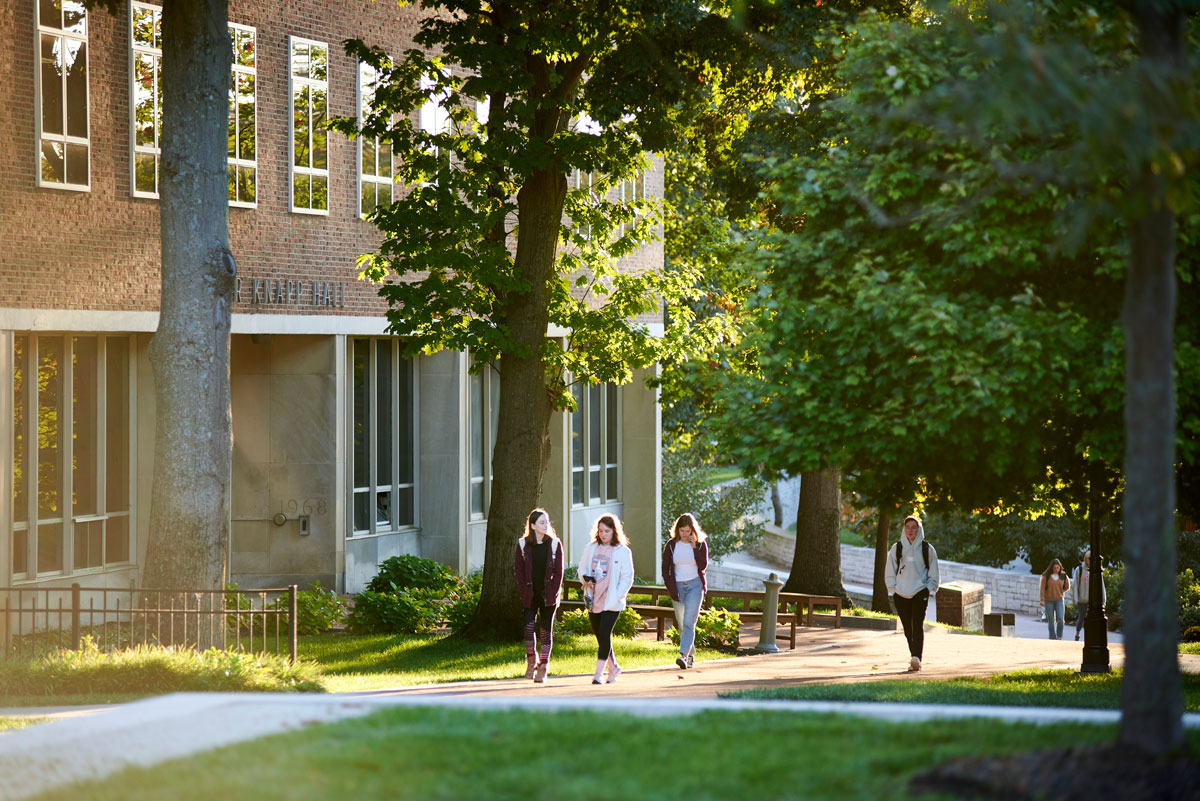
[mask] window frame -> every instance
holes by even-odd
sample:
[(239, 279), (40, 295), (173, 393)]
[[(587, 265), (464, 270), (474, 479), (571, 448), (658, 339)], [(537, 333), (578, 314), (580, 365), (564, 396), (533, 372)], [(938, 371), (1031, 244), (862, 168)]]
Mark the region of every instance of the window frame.
[[(132, 197), (152, 199), (159, 199), (159, 168), (161, 161), (161, 107), (157, 109), (158, 119), (154, 124), (155, 146), (137, 145), (136, 92), (137, 76), (136, 67), (138, 55), (148, 55), (154, 57), (154, 85), (151, 91), (155, 104), (161, 97), (160, 81), (162, 52), (161, 41), (157, 49), (138, 44), (134, 36), (134, 25), (135, 15), (138, 10), (148, 10), (159, 15), (161, 24), (162, 6), (131, 0), (128, 13), (129, 45), (129, 91), (130, 149), (129, 156), (130, 192)], [(155, 191), (138, 190), (136, 167), (138, 153), (154, 155), (155, 161)]]
[[(61, 27), (64, 10), (60, 3), (59, 12), (60, 27), (54, 28), (42, 25), (39, 0), (30, 0), (33, 9), (34, 69), (34, 106), (35, 128), (34, 151), (35, 181), (37, 187), (69, 191), (90, 192), (90, 173), (92, 149), (90, 139), (90, 79), (91, 75), (90, 18), (86, 8), (82, 9), (84, 21), (84, 34), (69, 32)], [(43, 128), (43, 93), (41, 44), (43, 35), (57, 36), (61, 40), (71, 39), (82, 43), (85, 49), (85, 126), (88, 134), (82, 138), (68, 133), (68, 106), (66, 86), (67, 74), (62, 75), (62, 112), (63, 134), (47, 134)], [(46, 181), (42, 176), (42, 144), (47, 140), (63, 144), (63, 182)], [(67, 181), (66, 150), (68, 145), (85, 146), (87, 154), (87, 180), (84, 184), (71, 183)]]
[[(300, 167), (295, 164), (295, 120), (296, 110), (295, 101), (297, 85), (325, 89), (326, 119), (329, 119), (331, 52), (328, 43), (289, 34), (287, 43), (288, 99), (288, 204), (290, 213), (324, 216), (330, 215), (330, 154), (328, 130), (325, 147), (325, 168)], [(295, 44), (323, 47), (326, 54), (326, 76), (323, 81), (308, 77), (303, 78), (295, 75), (292, 59)], [(326, 182), (326, 205), (325, 209), (295, 206), (295, 180), (298, 174), (311, 178), (324, 177)], [(310, 100), (308, 131), (310, 160), (311, 164), (313, 131), (311, 105)], [(310, 202), (312, 196), (310, 183)]]
[[(389, 167), (389, 177), (385, 179), (378, 175), (367, 175), (364, 171), (363, 148), (366, 143), (364, 137), (361, 135), (356, 138), (356, 159), (358, 180), (356, 186), (356, 212), (359, 218), (365, 219), (367, 215), (363, 212), (362, 195), (364, 182), (375, 184), (377, 194), (379, 186), (388, 185), (388, 204), (395, 201), (395, 156), (390, 146), (388, 151)], [(369, 69), (374, 73), (377, 86), (380, 72), (371, 65), (358, 60), (356, 70), (356, 96), (358, 100), (358, 124), (361, 129), (369, 112), (364, 101), (363, 72), (364, 68)], [(371, 137), (376, 151), (376, 158), (378, 163), (380, 143), (380, 137)], [(377, 197), (376, 208), (383, 204)]]
[[(136, 399), (136, 354), (132, 335), (69, 331), (15, 331), (9, 356), (12, 370), (3, 382), (11, 398), (15, 395), (14, 373), (19, 368), (24, 370), (25, 520), (18, 523), (14, 513), (11, 523), (10, 552), (19, 534), (26, 538), (25, 571), (17, 572), (14, 558), (9, 566), (13, 584), (32, 583), (48, 579), (100, 573), (135, 565), (137, 552)], [(40, 518), (38, 504), (39, 448), (30, 444), (38, 442), (39, 380), (30, 380), (30, 367), (38, 370), (39, 339), (56, 339), (62, 342), (61, 364), (73, 367), (60, 371), (58, 432), (60, 471), (58, 485), (60, 510), (58, 516)], [(73, 507), (74, 463), (74, 340), (82, 337), (95, 338), (96, 404), (95, 511), (76, 513)], [(116, 338), (126, 341), (126, 478), (128, 510), (107, 511), (108, 455), (108, 342)], [(127, 559), (109, 562), (107, 555), (107, 535), (101, 537), (101, 558), (98, 566), (75, 567), (75, 525), (124, 517), (127, 521)], [(37, 569), (39, 528), (43, 525), (60, 525), (62, 569), (42, 572)], [(24, 364), (18, 365), (16, 358), (16, 340), (19, 336), (25, 338)], [(14, 447), (13, 462), (4, 467), (11, 472), (16, 468)], [(14, 476), (12, 501), (15, 508), (16, 485)], [(9, 420), (4, 425), (13, 427), (15, 420)]]
[[(468, 392), (473, 394), (476, 388), (475, 379), (479, 379), (480, 404), (479, 431), (475, 431), (474, 398), (469, 396), (468, 411), (470, 417), (468, 426), (468, 518), (473, 522), (486, 520), (490, 514), (494, 477), (492, 461), (496, 445), (499, 404), (500, 378), (499, 368), (490, 362), (478, 375), (468, 375)], [(470, 462), (470, 448), (474, 447), (476, 435), (481, 452), (481, 472), (476, 475)], [(480, 486), (481, 507), (479, 511), (474, 510), (474, 488)]]
[[(571, 509), (578, 509), (621, 502), (620, 481), (622, 467), (620, 430), (623, 420), (621, 394), (617, 385), (606, 384), (588, 384), (576, 392), (577, 406), (568, 423), (569, 439), (569, 493)], [(600, 400), (598, 437), (600, 445), (599, 461), (593, 461), (591, 409), (594, 392), (597, 388)], [(594, 497), (591, 492), (591, 475), (599, 472), (600, 496)], [(581, 461), (578, 467), (575, 462), (575, 439), (576, 435), (580, 437)], [(616, 484), (616, 493), (609, 493), (610, 484)], [(580, 500), (576, 499), (576, 488), (580, 489)]]
[[(233, 55), (231, 63), (231, 95), (230, 100), (233, 110), (230, 124), (239, 119), (236, 111), (238, 99), (237, 94), (237, 79), (239, 74), (250, 76), (253, 87), (254, 129), (254, 159), (246, 159), (227, 155), (227, 166), (233, 168), (235, 172), (239, 169), (249, 168), (254, 170), (254, 201), (249, 202), (230, 198), (229, 203), (230, 208), (243, 208), (254, 209), (258, 207), (258, 165), (257, 161), (258, 149), (257, 136), (259, 128), (257, 115), (258, 105), (257, 61), (258, 47), (257, 29), (252, 26), (231, 22), (227, 22)], [(248, 67), (238, 64), (235, 31), (248, 32), (253, 36), (254, 65)], [(236, 143), (240, 140), (235, 131), (234, 139), (236, 155)], [(234, 187), (238, 185), (235, 176)], [(289, 51), (289, 70), (290, 68), (290, 49)]]
[[(346, 414), (349, 448), (347, 469), (349, 498), (346, 530), (348, 539), (398, 533), (418, 529), (420, 525), (419, 434), (418, 420), (419, 400), (418, 366), (415, 359), (401, 357), (400, 338), (368, 336), (346, 338), (347, 363), (348, 369)], [(378, 481), (378, 388), (377, 343), (383, 340), (392, 342), (391, 355), (392, 408), (389, 412), (392, 435), (391, 484), (381, 486)], [(366, 360), (368, 371), (366, 391), (368, 404), (366, 438), (368, 482), (361, 487), (357, 486), (355, 442), (355, 404), (354, 345), (362, 340), (367, 343)], [(399, 482), (401, 455), (398, 441), (401, 435), (400, 405), (401, 368), (407, 369), (410, 392), (407, 427), (410, 446), (411, 482)], [(375, 496), (384, 489), (390, 492), (390, 517), (387, 529), (381, 529), (375, 505)], [(355, 528), (355, 500), (359, 494), (367, 494), (369, 502), (367, 507), (369, 522), (367, 530)], [(405, 489), (412, 489), (412, 521), (407, 523), (398, 522), (399, 492)]]

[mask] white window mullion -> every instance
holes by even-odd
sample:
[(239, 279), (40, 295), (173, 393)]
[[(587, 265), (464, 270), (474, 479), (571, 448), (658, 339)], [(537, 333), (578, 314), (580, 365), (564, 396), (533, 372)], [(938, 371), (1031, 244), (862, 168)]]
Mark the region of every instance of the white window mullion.
[[(35, 17), (34, 36), (34, 79), (36, 132), (35, 157), (37, 183), (39, 187), (84, 191), (90, 190), (90, 52), (88, 32), (88, 13), (80, 0), (65, 0), (60, 4), (26, 0), (32, 3)], [(57, 131), (46, 130), (45, 117), (50, 115), (47, 92), (59, 98), (59, 109), (54, 125)], [(58, 73), (48, 80), (44, 74), (47, 57)], [(82, 76), (82, 82), (73, 93), (69, 76)], [(75, 106), (81, 93), (82, 104)]]

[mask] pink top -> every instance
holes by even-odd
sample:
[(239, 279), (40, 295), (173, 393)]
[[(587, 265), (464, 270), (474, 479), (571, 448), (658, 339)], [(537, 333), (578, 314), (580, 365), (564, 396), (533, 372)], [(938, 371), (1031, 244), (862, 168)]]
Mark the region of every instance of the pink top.
[(596, 543), (592, 553), (590, 574), (595, 578), (595, 587), (593, 593), (592, 612), (599, 612), (604, 610), (604, 599), (610, 583), (613, 552), (613, 546)]

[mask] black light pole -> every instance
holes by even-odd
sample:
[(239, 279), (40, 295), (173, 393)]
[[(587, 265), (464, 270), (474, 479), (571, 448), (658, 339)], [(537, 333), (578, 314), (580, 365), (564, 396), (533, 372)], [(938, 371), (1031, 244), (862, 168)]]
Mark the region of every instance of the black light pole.
[(1085, 634), (1081, 673), (1104, 673), (1111, 672), (1107, 635), (1107, 620), (1104, 602), (1103, 581), (1103, 559), (1100, 547), (1100, 520), (1098, 512), (1098, 492), (1094, 476), (1089, 487), (1090, 564), (1085, 566), (1089, 574), (1089, 590), (1088, 611), (1084, 626)]

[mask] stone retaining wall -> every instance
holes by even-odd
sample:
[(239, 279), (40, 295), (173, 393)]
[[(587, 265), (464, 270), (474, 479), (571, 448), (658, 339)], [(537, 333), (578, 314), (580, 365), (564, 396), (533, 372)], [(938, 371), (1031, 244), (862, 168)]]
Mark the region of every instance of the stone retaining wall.
[[(984, 585), (986, 593), (991, 596), (991, 609), (999, 611), (1010, 611), (1033, 615), (1038, 615), (1041, 607), (1039, 601), (1038, 576), (1001, 569), (965, 564), (939, 559), (940, 579), (943, 583), (959, 580), (978, 582)], [(871, 587), (874, 579), (874, 548), (841, 545), (841, 554), (843, 583)], [(768, 525), (761, 544), (755, 551), (756, 556), (782, 568), (781, 578), (790, 568), (794, 547), (794, 533)]]

